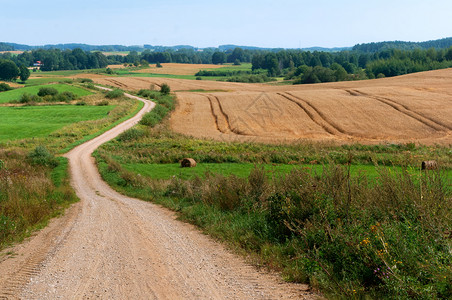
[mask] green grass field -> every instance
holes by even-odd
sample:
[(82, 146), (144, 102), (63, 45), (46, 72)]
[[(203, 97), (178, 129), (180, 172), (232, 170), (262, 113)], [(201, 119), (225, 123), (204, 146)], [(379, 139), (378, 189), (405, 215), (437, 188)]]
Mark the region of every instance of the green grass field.
[[(301, 165), (275, 164), (230, 163), (200, 163), (194, 168), (181, 168), (179, 164), (152, 164), (126, 163), (121, 165), (125, 169), (134, 173), (154, 179), (162, 179), (166, 180), (175, 177), (184, 180), (190, 180), (196, 177), (205, 177), (206, 173), (219, 174), (226, 176), (234, 175), (240, 178), (248, 178), (255, 167), (263, 167), (268, 178), (277, 177), (291, 172), (292, 170), (301, 168), (320, 175), (324, 170), (325, 165), (311, 165), (307, 164)], [(371, 165), (351, 165), (350, 170), (351, 177), (364, 177), (371, 182), (375, 182), (380, 175), (380, 171), (384, 169), (393, 174), (400, 174), (404, 168), (399, 166), (383, 167), (378, 167)], [(408, 171), (411, 175), (417, 177), (420, 173), (418, 168), (409, 167)], [(452, 170), (445, 170), (445, 177), (452, 183)]]
[(22, 107), (0, 107), (0, 141), (6, 141), (45, 136), (67, 125), (82, 121), (100, 119), (106, 117), (109, 112), (114, 109), (114, 106), (72, 106), (66, 105), (64, 106), (44, 106)]
[(31, 77), (33, 78), (29, 78), (25, 83), (25, 87), (33, 86), (51, 83), (59, 83), (63, 82), (68, 79), (67, 78), (59, 77)]
[[(42, 86), (30, 86), (28, 87), (20, 88), (5, 92), (0, 93), (0, 103), (6, 103), (13, 100), (19, 100), (21, 96), (25, 93), (30, 93), (28, 94), (36, 95), (39, 91)], [(81, 97), (93, 94), (93, 93), (82, 88), (77, 87), (65, 84), (52, 84), (50, 85), (46, 85), (46, 87), (52, 87), (56, 89), (60, 92), (67, 92), (65, 91), (71, 92), (80, 97)]]

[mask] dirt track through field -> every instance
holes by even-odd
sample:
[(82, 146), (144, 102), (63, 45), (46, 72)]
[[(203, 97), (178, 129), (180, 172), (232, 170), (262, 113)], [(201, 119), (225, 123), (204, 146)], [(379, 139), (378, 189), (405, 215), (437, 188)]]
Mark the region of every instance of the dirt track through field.
[(95, 298), (110, 299), (294, 299), (313, 298), (306, 285), (300, 285), (284, 283), (275, 275), (258, 271), (198, 231), (192, 226), (175, 220), (175, 214), (154, 204), (123, 196), (110, 188), (100, 177), (91, 154), (96, 148), (134, 125), (146, 111), (152, 109), (154, 103), (141, 99), (146, 106), (134, 117), (98, 137), (75, 148), (66, 155), (70, 162), (72, 184), (81, 201), (70, 208), (65, 216), (52, 221), (50, 225), (24, 243), (8, 250), (14, 252), (13, 256), (4, 255), (0, 262), (0, 298), (45, 299), (91, 299)]

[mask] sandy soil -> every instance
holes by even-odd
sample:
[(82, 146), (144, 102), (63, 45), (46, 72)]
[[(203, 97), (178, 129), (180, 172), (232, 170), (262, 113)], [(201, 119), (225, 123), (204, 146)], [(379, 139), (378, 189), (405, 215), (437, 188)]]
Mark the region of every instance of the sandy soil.
[(91, 299), (95, 298), (110, 299), (310, 299), (314, 297), (305, 285), (283, 283), (278, 276), (258, 271), (189, 225), (175, 220), (175, 214), (156, 205), (121, 195), (110, 188), (100, 177), (91, 154), (98, 146), (135, 124), (145, 112), (153, 108), (153, 103), (143, 100), (147, 104), (138, 115), (100, 136), (75, 148), (66, 155), (70, 161), (72, 184), (81, 201), (70, 208), (64, 217), (52, 221), (50, 225), (23, 244), (4, 251), (0, 264), (0, 298), (45, 299)]

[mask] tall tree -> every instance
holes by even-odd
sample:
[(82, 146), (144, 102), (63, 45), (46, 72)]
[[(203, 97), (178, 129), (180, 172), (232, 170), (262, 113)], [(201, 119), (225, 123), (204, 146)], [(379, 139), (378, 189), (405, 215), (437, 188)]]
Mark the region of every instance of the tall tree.
[(30, 71), (29, 70), (26, 66), (22, 64), (22, 65), (19, 66), (19, 76), (21, 81), (24, 82), (28, 79), (30, 75)]
[(226, 54), (224, 52), (220, 52), (216, 51), (212, 56), (212, 63), (215, 64), (222, 64), (226, 62)]
[(19, 69), (15, 63), (13, 61), (9, 60), (0, 60), (0, 78), (1, 80), (10, 81), (15, 80), (19, 75)]

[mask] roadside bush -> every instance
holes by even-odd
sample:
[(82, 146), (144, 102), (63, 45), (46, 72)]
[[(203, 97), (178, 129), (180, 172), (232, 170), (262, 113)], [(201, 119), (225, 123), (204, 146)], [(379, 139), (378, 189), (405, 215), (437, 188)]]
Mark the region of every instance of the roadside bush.
[(85, 83), (84, 86), (85, 87), (89, 89), (96, 90), (97, 90), (97, 87), (92, 83)]
[(4, 83), (0, 83), (0, 92), (12, 90), (13, 88), (8, 85), (9, 84)]
[(161, 119), (155, 114), (151, 112), (145, 114), (139, 123), (142, 125), (153, 127), (160, 122)]
[(164, 83), (161, 86), (160, 93), (164, 95), (168, 95), (170, 92), (170, 86), (168, 84)]
[(142, 89), (140, 90), (139, 90), (137, 94), (140, 96), (147, 98), (153, 98), (155, 96), (156, 92), (152, 90)]
[(117, 140), (123, 142), (136, 140), (144, 136), (145, 134), (146, 133), (142, 130), (136, 128), (132, 128), (120, 134), (117, 138)]
[(28, 154), (28, 158), (32, 164), (37, 165), (41, 165), (50, 167), (54, 168), (54, 167), (58, 166), (59, 162), (58, 161), (48, 150), (45, 146), (37, 146), (35, 149)]
[(88, 104), (84, 101), (79, 101), (74, 105), (80, 106), (84, 106)]
[(58, 90), (52, 87), (41, 87), (37, 95), (41, 97), (48, 96), (46, 95), (54, 96), (58, 94)]
[(110, 99), (119, 98), (123, 96), (124, 94), (125, 93), (121, 90), (119, 89), (115, 89), (106, 93), (105, 97)]

